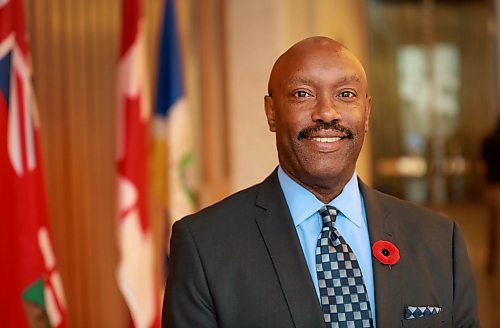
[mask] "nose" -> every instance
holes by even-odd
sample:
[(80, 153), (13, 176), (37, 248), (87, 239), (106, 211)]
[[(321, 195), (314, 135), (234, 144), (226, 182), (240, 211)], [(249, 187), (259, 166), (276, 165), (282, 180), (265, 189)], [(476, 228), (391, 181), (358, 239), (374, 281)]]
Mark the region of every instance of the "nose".
[(324, 96), (319, 98), (319, 101), (317, 102), (311, 117), (314, 122), (321, 120), (322, 121), (328, 123), (332, 122), (335, 120), (341, 120), (341, 115), (334, 101), (331, 96)]

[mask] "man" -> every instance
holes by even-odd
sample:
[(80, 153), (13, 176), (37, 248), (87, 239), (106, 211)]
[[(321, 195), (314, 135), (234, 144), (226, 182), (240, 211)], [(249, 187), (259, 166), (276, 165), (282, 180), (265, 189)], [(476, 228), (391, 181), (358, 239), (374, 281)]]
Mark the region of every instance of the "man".
[(295, 44), (278, 59), (271, 72), (265, 104), (265, 110), (270, 130), (275, 133), (280, 166), (262, 183), (240, 192), (175, 224), (171, 244), (171, 261), (163, 311), (163, 327), (389, 327), (478, 327), (474, 280), (462, 234), (454, 223), (426, 210), (373, 190), (362, 183), (356, 176), (355, 166), (368, 126), (371, 104), (365, 71), (354, 55), (338, 42), (325, 37), (312, 37)]
[(490, 133), (483, 141), (482, 146), (482, 158), (483, 158), (486, 170), (486, 180), (485, 197), (489, 212), (489, 230), (490, 234), (487, 269), (490, 274), (500, 274), (500, 254), (499, 249), (500, 245), (498, 240), (500, 236), (500, 119), (499, 117), (495, 130)]

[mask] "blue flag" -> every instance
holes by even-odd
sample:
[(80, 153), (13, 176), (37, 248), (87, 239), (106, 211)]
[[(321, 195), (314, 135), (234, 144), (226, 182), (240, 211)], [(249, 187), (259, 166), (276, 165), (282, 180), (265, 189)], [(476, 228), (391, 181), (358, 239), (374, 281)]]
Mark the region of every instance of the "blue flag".
[(165, 216), (165, 271), (168, 271), (169, 242), (172, 223), (184, 216), (193, 212), (194, 206), (192, 163), (193, 136), (191, 119), (184, 91), (184, 84), (178, 28), (174, 1), (167, 0), (165, 6), (165, 13), (161, 38), (155, 113), (152, 168), (153, 176), (153, 190), (157, 192), (162, 202), (163, 211)]

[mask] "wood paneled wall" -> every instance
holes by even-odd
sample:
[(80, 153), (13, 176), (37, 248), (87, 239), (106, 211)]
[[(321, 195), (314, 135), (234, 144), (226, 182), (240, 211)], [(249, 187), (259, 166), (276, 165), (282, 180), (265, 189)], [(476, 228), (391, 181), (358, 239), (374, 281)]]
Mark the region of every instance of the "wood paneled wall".
[[(59, 269), (62, 275), (68, 307), (69, 322), (71, 327), (128, 327), (128, 315), (116, 283), (115, 274), (118, 257), (115, 236), (115, 101), (121, 6), (120, 0), (60, 0), (46, 1), (26, 0), (25, 4), (34, 71), (34, 78), (41, 123), (46, 183), (55, 249)], [(149, 58), (155, 58), (155, 43), (159, 18), (162, 12), (161, 1), (145, 1)]]

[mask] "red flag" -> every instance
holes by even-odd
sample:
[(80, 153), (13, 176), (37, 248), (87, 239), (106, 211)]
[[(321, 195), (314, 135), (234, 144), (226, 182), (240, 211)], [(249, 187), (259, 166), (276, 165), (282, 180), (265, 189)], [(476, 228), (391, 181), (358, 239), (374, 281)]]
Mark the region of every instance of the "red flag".
[(30, 56), (24, 20), (23, 0), (0, 0), (0, 211), (0, 258), (2, 262), (0, 273), (0, 322), (2, 327), (24, 327), (42, 324), (58, 327), (66, 327), (65, 304), (64, 295), (60, 276), (57, 270), (50, 233), (41, 159), (39, 146), (38, 123), (35, 98), (31, 82)]
[(148, 214), (148, 185), (149, 125), (150, 113), (149, 98), (145, 70), (143, 24), (140, 0), (123, 0), (122, 21), (122, 34), (119, 64), (118, 95), (118, 157), (117, 161), (118, 177), (118, 240), (121, 256), (117, 274), (118, 284), (127, 304), (135, 327), (160, 327), (160, 305), (154, 271), (154, 249)]

